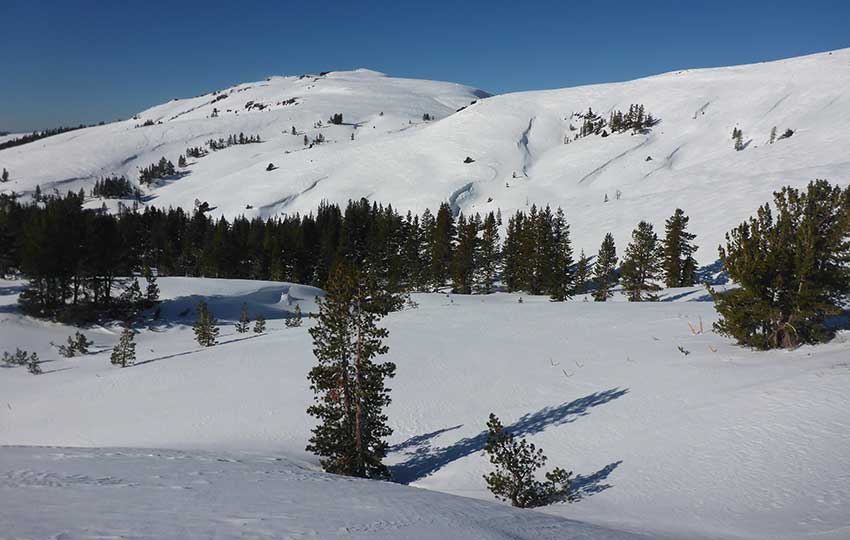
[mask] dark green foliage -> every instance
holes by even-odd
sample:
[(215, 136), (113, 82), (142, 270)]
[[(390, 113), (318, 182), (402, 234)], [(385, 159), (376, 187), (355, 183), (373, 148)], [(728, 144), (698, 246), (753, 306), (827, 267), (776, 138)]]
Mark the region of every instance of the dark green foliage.
[(571, 289), (573, 258), (568, 225), (560, 209), (553, 215), (549, 206), (540, 211), (533, 205), (528, 214), (519, 211), (508, 220), (507, 233), (503, 250), (504, 268), (503, 277), (509, 291), (525, 291), (532, 294), (549, 294), (553, 300), (563, 300), (569, 297)]
[(96, 181), (94, 186), (91, 191), (91, 196), (109, 199), (132, 199), (139, 200), (142, 195), (141, 190), (124, 177), (110, 176), (112, 177), (104, 177)]
[(235, 324), (235, 328), (238, 333), (247, 333), (250, 328), (250, 320), (248, 316), (247, 305), (243, 303), (239, 321)]
[(134, 340), (135, 332), (129, 320), (124, 323), (123, 329), (118, 342), (112, 351), (110, 358), (111, 364), (126, 367), (135, 363), (135, 349), (136, 345)]
[(687, 232), (689, 217), (680, 209), (676, 209), (674, 213), (665, 223), (665, 237), (662, 243), (662, 267), (666, 287), (687, 287), (695, 284), (697, 264), (693, 256), (698, 248), (692, 244), (697, 235)]
[(201, 301), (198, 306), (197, 310), (198, 314), (198, 319), (193, 328), (197, 343), (204, 347), (209, 347), (217, 344), (217, 339), (220, 329), (216, 326), (217, 322), (209, 310), (206, 302)]
[(588, 285), (591, 278), (590, 273), (590, 264), (588, 258), (582, 250), (574, 272), (574, 294), (585, 294), (588, 290)]
[(38, 357), (37, 353), (32, 353), (29, 358), (27, 365), (28, 372), (34, 375), (38, 375), (43, 373), (43, 372), (40, 366), (40, 361)]
[(161, 178), (175, 175), (176, 171), (172, 162), (164, 157), (162, 157), (159, 162), (155, 163), (141, 169), (139, 175), (139, 182), (144, 185), (148, 185)]
[(80, 355), (85, 355), (89, 353), (89, 348), (93, 342), (87, 339), (85, 335), (78, 331), (73, 336), (69, 336), (67, 340), (67, 345), (61, 345), (57, 346), (58, 351), (61, 356), (68, 358)]
[(144, 297), (147, 305), (146, 307), (151, 307), (158, 303), (160, 291), (157, 282), (157, 277), (149, 266), (145, 266), (142, 273), (147, 283)]
[(713, 293), (720, 319), (713, 325), (717, 331), (735, 338), (740, 344), (762, 349), (795, 347), (800, 344), (821, 342), (832, 335), (825, 323), (828, 316), (841, 313), (850, 293), (850, 188), (843, 190), (823, 180), (815, 180), (803, 191), (787, 187), (774, 194), (775, 215), (768, 203), (758, 209), (756, 215), (726, 234), (726, 246), (718, 250), (725, 270), (740, 287), (721, 294)]
[(658, 239), (650, 223), (641, 221), (632, 234), (632, 240), (626, 249), (621, 268), (621, 284), (630, 301), (658, 300), (655, 292), (661, 288), (654, 282), (660, 277), (660, 267)]
[(294, 311), (292, 316), (287, 318), (285, 321), (285, 326), (292, 328), (301, 326), (303, 321), (300, 305), (296, 304)]
[(501, 253), (500, 249), (498, 224), (495, 215), (491, 211), (485, 218), (482, 227), (482, 235), (478, 245), (478, 250), (476, 256), (475, 274), (474, 279), (476, 292), (487, 294), (493, 293), (501, 264)]
[(454, 220), (450, 206), (446, 203), (442, 203), (438, 211), (434, 224), (433, 231), (428, 239), (428, 243), (430, 247), (431, 279), (434, 289), (439, 289), (446, 285), (449, 277), (451, 261), (454, 249), (454, 242), (456, 231)]
[(451, 264), (453, 292), (460, 294), (471, 294), (474, 282), (476, 255), (479, 248), (478, 230), (480, 226), (480, 218), (470, 218), (468, 221), (462, 213), (457, 221), (457, 244), (454, 251)]
[(337, 125), (339, 125), (343, 123), (343, 114), (341, 113), (334, 113), (329, 119), (329, 123)]
[(263, 334), (266, 330), (266, 321), (265, 317), (262, 313), (258, 315), (254, 325), (253, 332), (257, 334)]
[(605, 301), (613, 295), (612, 289), (617, 280), (615, 272), (617, 261), (616, 249), (614, 239), (611, 233), (607, 233), (602, 243), (595, 262), (594, 269), (594, 279), (596, 287), (592, 293), (592, 295), (595, 301)]
[(9, 178), (9, 173), (7, 169), (3, 167), (1, 175), (0, 176), (0, 182), (4, 182), (2, 183), (8, 182)]
[(321, 457), (322, 467), (328, 472), (361, 477), (387, 479), (390, 473), (382, 461), (386, 454), (387, 444), (384, 439), (392, 434), (384, 410), (390, 403), (389, 390), (385, 385), (385, 379), (395, 376), (395, 366), (392, 362), (376, 363), (375, 358), (386, 353), (388, 348), (382, 343), (388, 334), (386, 330), (378, 327), (377, 322), (384, 313), (378, 305), (374, 305), (370, 289), (363, 281), (364, 276), (350, 266), (341, 264), (334, 267), (330, 276), (325, 299), (319, 301), (318, 323), (308, 331), (312, 337), (317, 364), (309, 373), (311, 388), (316, 395), (314, 404), (308, 408), (308, 413), (318, 419), (319, 423), (313, 430), (307, 449)]
[(488, 434), (485, 450), (496, 470), (484, 476), (489, 489), (498, 499), (508, 501), (515, 507), (527, 508), (542, 506), (556, 502), (571, 501), (570, 492), (572, 473), (560, 468), (556, 468), (545, 475), (546, 481), (535, 480), (535, 472), (546, 464), (547, 458), (540, 449), (522, 439), (517, 441), (512, 434), (505, 431), (498, 417), (491, 413), (487, 424)]

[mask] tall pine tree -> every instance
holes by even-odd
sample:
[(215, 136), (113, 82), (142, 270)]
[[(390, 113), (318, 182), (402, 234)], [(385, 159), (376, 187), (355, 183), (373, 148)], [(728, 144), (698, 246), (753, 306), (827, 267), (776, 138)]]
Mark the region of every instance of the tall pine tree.
[(687, 232), (689, 218), (682, 210), (677, 208), (672, 216), (665, 221), (665, 237), (662, 244), (663, 259), (662, 263), (665, 285), (669, 287), (685, 287), (692, 286), (695, 282), (697, 265), (693, 255), (699, 249), (692, 243), (697, 235)]
[(655, 282), (660, 273), (658, 240), (651, 224), (642, 220), (632, 234), (632, 240), (626, 249), (621, 268), (621, 280), (623, 288), (627, 294), (629, 301), (657, 300), (655, 293), (660, 288)]
[(594, 279), (596, 287), (592, 294), (595, 301), (605, 301), (613, 295), (612, 289), (616, 281), (615, 271), (617, 262), (616, 248), (614, 239), (611, 233), (607, 233), (602, 243), (595, 262), (594, 269)]
[(387, 352), (387, 347), (382, 343), (389, 333), (376, 325), (383, 312), (374, 310), (369, 286), (363, 283), (359, 272), (347, 265), (336, 265), (330, 275), (326, 298), (319, 302), (318, 323), (308, 331), (313, 338), (314, 350), (318, 363), (309, 373), (311, 388), (315, 393), (315, 403), (308, 408), (308, 413), (318, 419), (319, 423), (313, 430), (307, 449), (320, 456), (323, 469), (329, 472), (353, 476), (384, 479), (389, 477), (389, 471), (382, 461), (386, 455), (387, 445), (384, 439), (392, 433), (383, 409), (390, 404), (389, 390), (385, 385), (385, 379), (394, 377), (396, 367), (392, 362), (376, 363), (375, 358)]

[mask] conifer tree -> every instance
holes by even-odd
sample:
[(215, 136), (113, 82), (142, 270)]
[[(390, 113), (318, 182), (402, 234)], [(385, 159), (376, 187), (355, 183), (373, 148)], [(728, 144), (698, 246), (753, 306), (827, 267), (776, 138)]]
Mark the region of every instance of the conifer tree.
[(551, 262), (552, 266), (550, 290), (550, 297), (552, 301), (564, 301), (570, 298), (573, 287), (573, 281), (574, 277), (572, 268), (574, 264), (569, 225), (566, 221), (562, 209), (558, 208), (555, 215), (552, 227), (552, 249)]
[(257, 334), (263, 334), (266, 330), (266, 321), (265, 317), (262, 313), (257, 316), (254, 327), (253, 331)]
[(584, 250), (582, 250), (578, 261), (576, 267), (574, 275), (574, 294), (586, 294), (588, 287), (588, 283), (590, 279), (590, 265), (588, 257), (585, 254)]
[(842, 190), (822, 179), (810, 183), (804, 192), (787, 186), (774, 194), (775, 215), (768, 203), (759, 208), (756, 215), (726, 234), (726, 245), (718, 251), (725, 270), (740, 287), (720, 294), (712, 292), (720, 319), (713, 325), (718, 332), (733, 337), (741, 344), (761, 349), (794, 347), (803, 343), (815, 343), (829, 338), (834, 330), (826, 325), (827, 317), (840, 313), (850, 296), (850, 187)]
[(157, 277), (149, 266), (145, 266), (143, 270), (143, 276), (146, 281), (145, 302), (149, 308), (150, 307), (158, 303), (160, 291), (157, 282)]
[(250, 325), (250, 320), (248, 316), (247, 304), (243, 303), (240, 316), (240, 320), (235, 324), (235, 328), (238, 333), (245, 333), (249, 331)]
[(309, 330), (314, 346), (314, 353), (319, 363), (309, 373), (311, 388), (315, 393), (315, 403), (308, 408), (308, 413), (318, 419), (319, 423), (313, 430), (307, 449), (321, 457), (322, 467), (328, 472), (361, 477), (385, 479), (389, 477), (389, 471), (382, 461), (386, 454), (388, 444), (383, 440), (392, 433), (383, 409), (390, 404), (389, 390), (385, 385), (385, 379), (395, 376), (395, 365), (391, 362), (375, 363), (374, 358), (387, 352), (387, 347), (382, 343), (389, 333), (375, 324), (384, 313), (371, 311), (371, 299), (358, 271), (344, 265), (336, 265), (331, 272), (325, 299), (319, 301), (318, 323)]
[(655, 293), (660, 288), (654, 281), (658, 278), (660, 273), (658, 240), (651, 224), (642, 220), (632, 234), (632, 240), (626, 249), (621, 268), (621, 279), (623, 287), (628, 296), (629, 301), (657, 300)]
[(73, 345), (76, 352), (81, 355), (85, 355), (89, 354), (89, 347), (94, 343), (90, 340), (88, 340), (84, 334), (78, 331), (74, 334)]
[(489, 489), (498, 499), (508, 501), (515, 507), (526, 508), (540, 506), (559, 501), (571, 501), (570, 493), (572, 473), (560, 468), (556, 468), (545, 475), (546, 481), (542, 482), (535, 479), (535, 472), (546, 464), (547, 459), (542, 450), (522, 439), (517, 441), (511, 433), (505, 431), (498, 417), (491, 413), (487, 424), (488, 430), (487, 441), (484, 449), (496, 470), (484, 476)]
[(457, 235), (458, 241), (451, 258), (452, 286), (452, 291), (459, 294), (471, 294), (473, 286), (473, 279), (475, 272), (476, 253), (478, 249), (478, 223), (473, 217), (467, 220), (462, 213), (458, 218), (457, 229)]
[(0, 173), (0, 182), (6, 183), (9, 179), (9, 173), (6, 168), (3, 168), (2, 173), (1, 175)]
[(132, 327), (131, 321), (127, 320), (124, 325), (118, 344), (113, 349), (110, 358), (112, 364), (121, 366), (122, 368), (135, 363), (135, 349), (136, 345), (134, 340), (135, 332)]
[(479, 243), (479, 249), (477, 255), (475, 282), (476, 292), (486, 294), (493, 293), (499, 269), (501, 256), (499, 244), (499, 233), (496, 218), (491, 211), (484, 220), (482, 228), (482, 236)]
[(198, 306), (198, 319), (193, 328), (197, 343), (204, 347), (208, 347), (216, 345), (219, 332), (219, 328), (216, 326), (217, 322), (209, 310), (205, 301), (201, 301)]
[(37, 353), (33, 352), (29, 357), (27, 362), (27, 366), (28, 372), (34, 375), (39, 375), (43, 373)]
[(454, 220), (450, 206), (446, 203), (442, 203), (438, 211), (434, 224), (433, 234), (429, 241), (431, 256), (431, 274), (435, 290), (445, 286), (449, 277), (456, 232)]
[(594, 277), (596, 288), (592, 294), (595, 301), (605, 301), (613, 295), (612, 288), (616, 281), (615, 272), (617, 261), (616, 249), (614, 239), (611, 233), (607, 233), (602, 243), (595, 262), (594, 271)]
[(687, 232), (689, 218), (682, 210), (677, 208), (672, 216), (665, 221), (665, 236), (662, 246), (662, 265), (666, 287), (685, 287), (692, 286), (695, 282), (697, 265), (693, 255), (699, 249), (692, 243), (697, 235)]
[(776, 134), (777, 130), (776, 126), (772, 126), (769, 137), (769, 144), (773, 144), (775, 142), (776, 138)]
[(296, 304), (293, 315), (285, 320), (285, 325), (291, 328), (298, 327), (302, 326), (303, 319), (301, 310), (300, 305)]

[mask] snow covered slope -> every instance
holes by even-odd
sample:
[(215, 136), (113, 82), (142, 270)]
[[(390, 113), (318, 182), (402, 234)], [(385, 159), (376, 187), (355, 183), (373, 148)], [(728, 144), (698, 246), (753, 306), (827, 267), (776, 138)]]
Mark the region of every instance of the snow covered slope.
[[(696, 288), (664, 291), (661, 303), (550, 302), (548, 298), (498, 294), (487, 296), (414, 295), (421, 307), (392, 314), (383, 321), (390, 333), (388, 358), (398, 365), (388, 414), (394, 431), (389, 461), (396, 481), (456, 495), (492, 501), (481, 477), (491, 467), (482, 452), (487, 414), (497, 413), (507, 427), (543, 448), (554, 465), (574, 471), (579, 502), (542, 509), (555, 516), (661, 538), (713, 540), (845, 540), (850, 528), (850, 335), (843, 333), (829, 345), (763, 353), (742, 349), (709, 331), (716, 312)], [(179, 509), (206, 499), (190, 520), (242, 518), (248, 527), (278, 527), (284, 513), (306, 533), (318, 526), (308, 509), (315, 499), (345, 507), (359, 485), (272, 462), (271, 455), (316, 465), (316, 458), (303, 451), (313, 422), (304, 412), (312, 400), (306, 375), (314, 362), (308, 327), (286, 328), (283, 319), (296, 303), (311, 312), (316, 289), (266, 282), (161, 277), (163, 320), (137, 335), (138, 365), (123, 370), (109, 365), (109, 350), (117, 340), (117, 326), (83, 329), (94, 342), (90, 356), (61, 359), (48, 342), (63, 342), (75, 329), (21, 317), (14, 306), (19, 284), (0, 281), (0, 350), (22, 348), (40, 353), (46, 374), (34, 377), (21, 368), (0, 369), (0, 444), (180, 449), (186, 459), (170, 459), (173, 453), (93, 450), (85, 460), (81, 451), (0, 449), (0, 493), (6, 493), (0, 515), (24, 528), (19, 536), (44, 538), (37, 524), (53, 525), (62, 519), (35, 508), (67, 506), (95, 516), (110, 515), (110, 500), (167, 506), (171, 496)], [(409, 530), (379, 533), (394, 538), (417, 538), (419, 527), (446, 535), (447, 522), (496, 523), (495, 529), (468, 533), (469, 538), (572, 538), (559, 522), (549, 537), (529, 511), (509, 534), (489, 507), (414, 494), (377, 483), (362, 505), (374, 513), (350, 524), (416, 521)], [(204, 296), (223, 325), (219, 345), (203, 350), (194, 342), (188, 314), (180, 314)], [(245, 301), (253, 319), (260, 310), (270, 319), (268, 334), (237, 334), (231, 325)], [(322, 515), (336, 527), (349, 518), (335, 505)], [(613, 538), (602, 533), (576, 533), (576, 538)], [(121, 486), (91, 485), (103, 479), (119, 479)], [(233, 454), (246, 450), (259, 452), (244, 460)], [(252, 510), (258, 492), (271, 494)], [(86, 493), (98, 493), (97, 503), (82, 500)], [(48, 488), (53, 482), (70, 490)], [(231, 515), (220, 509), (232, 503)]]
[[(220, 215), (272, 215), (313, 210), (323, 199), (340, 202), (363, 196), (404, 209), (422, 210), (448, 200), (459, 210), (470, 212), (501, 208), (503, 214), (537, 203), (563, 206), (571, 222), (577, 247), (595, 251), (605, 232), (611, 231), (622, 245), (638, 221), (645, 218), (659, 225), (678, 205), (691, 215), (691, 227), (701, 238), (703, 262), (711, 262), (724, 232), (749, 215), (781, 185), (800, 185), (819, 177), (845, 186), (850, 180), (850, 93), (850, 49), (773, 62), (736, 67), (679, 71), (629, 82), (504, 95), (472, 102), (486, 93), (454, 84), (390, 78), (371, 71), (333, 72), (322, 76), (272, 78), (189, 99), (175, 100), (140, 113), (139, 119), (81, 130), (0, 152), (0, 165), (10, 170), (13, 180), (2, 189), (73, 188), (91, 184), (97, 176), (116, 173), (136, 178), (138, 169), (164, 156), (175, 162), (184, 148), (233, 133), (260, 134), (266, 143), (232, 147), (191, 162), (180, 178), (166, 181), (152, 191), (150, 204), (192, 207), (196, 199), (208, 201)], [(564, 145), (564, 139), (581, 123), (570, 115), (592, 109), (606, 118), (611, 109), (627, 110), (631, 103), (641, 103), (661, 122), (646, 135), (592, 136)], [(743, 129), (745, 149), (737, 152), (730, 137), (733, 127)], [(328, 142), (305, 150), (303, 136), (316, 137), (321, 132)], [(787, 129), (795, 130), (792, 137), (767, 144), (774, 125), (780, 135)], [(327, 119), (334, 113), (344, 114), (344, 125), (327, 126)], [(163, 124), (135, 129), (145, 119)], [(423, 122), (425, 112), (434, 115), (439, 121)], [(265, 171), (270, 162), (279, 168)], [(468, 155), (475, 163), (462, 163)]]
[(5, 494), (0, 510), (0, 538), (100, 539), (105, 538), (205, 539), (286, 538), (409, 540), (640, 540), (646, 537), (481, 501), (389, 484), (328, 475), (283, 458), (258, 453), (190, 452), (159, 450), (43, 448), (0, 447), (0, 493)]

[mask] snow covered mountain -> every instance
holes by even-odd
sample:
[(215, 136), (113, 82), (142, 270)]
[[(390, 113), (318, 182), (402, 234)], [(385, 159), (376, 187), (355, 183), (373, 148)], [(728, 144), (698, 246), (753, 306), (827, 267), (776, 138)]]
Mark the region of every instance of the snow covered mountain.
[[(135, 180), (139, 169), (165, 157), (175, 162), (187, 147), (230, 134), (261, 135), (264, 143), (234, 146), (194, 160), (176, 177), (151, 188), (149, 204), (192, 207), (196, 199), (209, 202), (219, 215), (274, 215), (313, 210), (323, 199), (343, 203), (359, 196), (417, 212), (447, 200), (458, 210), (477, 213), (500, 208), (504, 214), (536, 203), (564, 206), (578, 247), (594, 251), (605, 232), (613, 232), (618, 243), (624, 243), (639, 219), (660, 223), (678, 206), (687, 212), (709, 263), (724, 232), (749, 215), (781, 185), (802, 185), (817, 177), (845, 186), (850, 180), (848, 133), (850, 129), (850, 48), (780, 61), (736, 67), (678, 71), (628, 82), (487, 97), (483, 91), (454, 84), (393, 78), (368, 70), (299, 77), (276, 77), (193, 98), (176, 100), (141, 112), (136, 119), (71, 132), (0, 152), (0, 165), (10, 170), (13, 179), (3, 190), (79, 189), (103, 175), (124, 174)], [(573, 140), (581, 121), (572, 115), (592, 109), (606, 119), (612, 110), (628, 110), (630, 104), (642, 104), (660, 122), (645, 134), (617, 133), (607, 137), (595, 135)], [(732, 128), (743, 130), (742, 151), (734, 148)], [(313, 141), (320, 133), (327, 142), (310, 148), (304, 145), (304, 136)], [(342, 112), (343, 124), (328, 124), (328, 118)], [(775, 126), (778, 140), (768, 143)], [(790, 128), (794, 136), (780, 138)], [(426, 113), (437, 120), (422, 120)]]

